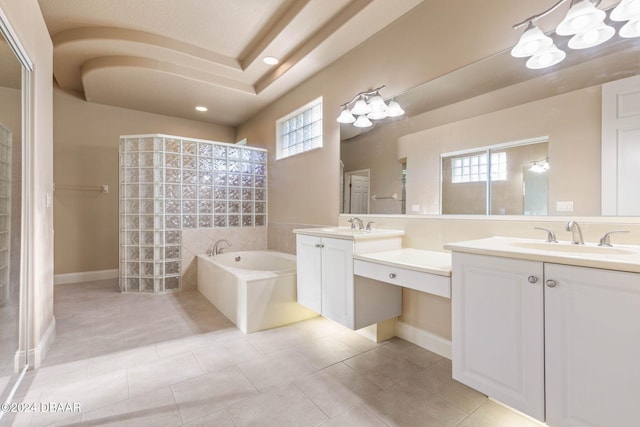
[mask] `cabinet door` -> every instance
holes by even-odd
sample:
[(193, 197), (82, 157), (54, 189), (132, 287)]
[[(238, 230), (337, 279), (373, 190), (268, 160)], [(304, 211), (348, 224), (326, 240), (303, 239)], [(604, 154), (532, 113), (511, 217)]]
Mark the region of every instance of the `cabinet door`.
[(318, 313), (322, 313), (322, 256), (321, 239), (317, 237), (298, 234), (296, 238), (297, 262), (297, 299), (298, 303)]
[(555, 287), (545, 286), (545, 326), (547, 406), (547, 423), (556, 426), (637, 426), (640, 421), (640, 274), (628, 273), (552, 264), (545, 264), (545, 280), (554, 280)]
[(355, 327), (354, 320), (353, 249), (353, 243), (351, 240), (323, 238), (323, 254), (322, 277), (323, 284), (322, 297), (322, 315), (344, 325), (353, 329)]
[(544, 420), (543, 263), (528, 261), (454, 252), (452, 278), (452, 330), (453, 378), (501, 402), (540, 420)]

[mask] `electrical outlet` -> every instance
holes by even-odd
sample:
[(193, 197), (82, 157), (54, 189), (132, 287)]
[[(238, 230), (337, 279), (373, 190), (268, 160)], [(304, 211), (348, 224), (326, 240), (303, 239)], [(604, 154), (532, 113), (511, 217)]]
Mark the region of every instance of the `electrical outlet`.
[(420, 204), (412, 204), (411, 207), (411, 211), (414, 212), (420, 212)]
[(557, 202), (556, 203), (556, 211), (559, 212), (573, 212), (574, 208), (573, 201), (559, 201)]

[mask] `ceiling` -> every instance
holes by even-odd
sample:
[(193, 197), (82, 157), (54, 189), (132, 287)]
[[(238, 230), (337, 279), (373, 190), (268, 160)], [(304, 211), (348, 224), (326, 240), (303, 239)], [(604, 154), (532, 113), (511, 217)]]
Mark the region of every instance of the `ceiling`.
[[(418, 0), (102, 0), (38, 0), (53, 42), (55, 83), (63, 90), (77, 94), (87, 101), (230, 126), (241, 124), (260, 110), (334, 61), (423, 1)], [(265, 55), (280, 59), (279, 65), (268, 65), (263, 62)], [(206, 112), (195, 111), (197, 105), (208, 107)]]

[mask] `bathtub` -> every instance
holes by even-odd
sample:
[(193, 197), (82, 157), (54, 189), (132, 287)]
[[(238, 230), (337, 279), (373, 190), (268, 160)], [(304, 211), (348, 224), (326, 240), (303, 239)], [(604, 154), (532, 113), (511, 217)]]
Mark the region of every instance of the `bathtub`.
[(225, 253), (212, 257), (205, 255), (198, 255), (197, 266), (197, 289), (204, 296), (219, 310), (245, 333), (249, 333), (284, 325), (318, 316), (318, 314), (305, 308), (297, 303), (296, 282), (296, 257), (289, 254), (272, 251), (242, 251)]

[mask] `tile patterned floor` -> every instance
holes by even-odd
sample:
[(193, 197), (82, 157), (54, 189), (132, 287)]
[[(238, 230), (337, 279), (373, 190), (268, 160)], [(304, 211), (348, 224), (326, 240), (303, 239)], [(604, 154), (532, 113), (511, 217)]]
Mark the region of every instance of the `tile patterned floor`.
[[(42, 367), (26, 377), (16, 402), (36, 403), (37, 412), (6, 415), (0, 424), (39, 427), (50, 425), (63, 426), (289, 426), (394, 426), (529, 427), (537, 424), (489, 400), (483, 395), (451, 379), (451, 361), (398, 338), (377, 345), (351, 331), (324, 319), (318, 318), (276, 329), (245, 335), (195, 291), (169, 295), (120, 294), (115, 281), (98, 281), (79, 284), (57, 286), (55, 290), (55, 313), (57, 321), (57, 337)], [(81, 411), (41, 411), (43, 403), (79, 404)]]

